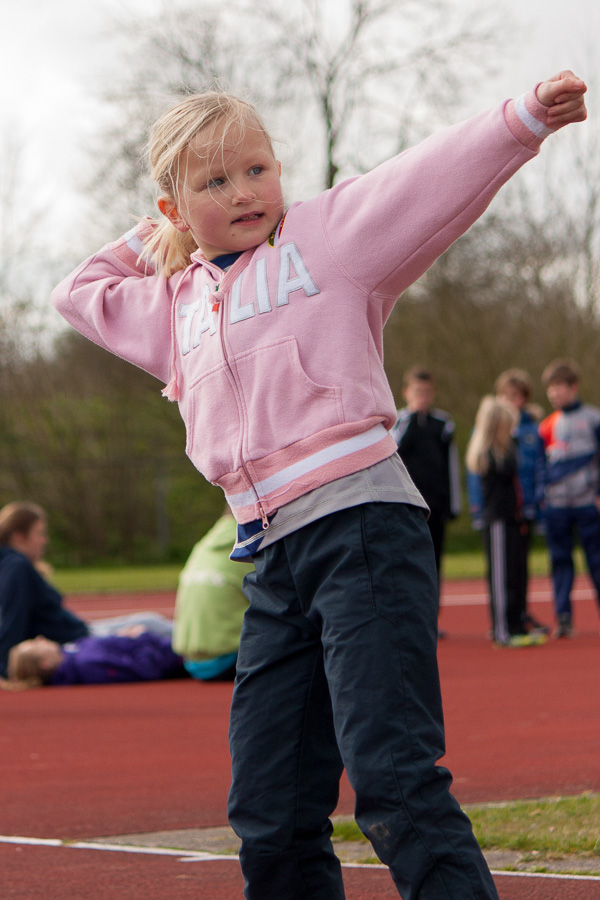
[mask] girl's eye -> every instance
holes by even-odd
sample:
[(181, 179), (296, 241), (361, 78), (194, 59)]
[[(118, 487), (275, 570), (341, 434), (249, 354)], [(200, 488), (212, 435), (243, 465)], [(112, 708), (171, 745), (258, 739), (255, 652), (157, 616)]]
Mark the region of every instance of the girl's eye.
[(257, 166), (253, 166), (250, 170), (250, 174), (253, 175), (260, 175), (262, 172), (264, 167), (261, 165), (255, 165)]
[(222, 186), (225, 182), (224, 178), (219, 177), (210, 180), (207, 184), (207, 188), (216, 188)]

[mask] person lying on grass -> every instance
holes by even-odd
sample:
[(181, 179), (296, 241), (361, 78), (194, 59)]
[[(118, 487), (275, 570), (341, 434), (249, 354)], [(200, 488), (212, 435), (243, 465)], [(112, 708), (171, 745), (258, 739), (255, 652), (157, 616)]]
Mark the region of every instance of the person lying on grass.
[(82, 684), (101, 684), (160, 680), (185, 675), (182, 658), (172, 651), (170, 638), (135, 628), (125, 634), (98, 636), (86, 636), (64, 645), (41, 636), (26, 640), (13, 647), (9, 653), (8, 679), (0, 679), (0, 686), (6, 690), (20, 690), (47, 685), (60, 686)]

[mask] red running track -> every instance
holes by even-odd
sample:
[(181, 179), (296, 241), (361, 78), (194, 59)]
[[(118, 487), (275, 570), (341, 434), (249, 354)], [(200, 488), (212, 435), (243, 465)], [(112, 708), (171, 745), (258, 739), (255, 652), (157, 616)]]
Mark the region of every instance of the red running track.
[[(226, 824), (225, 806), (229, 779), (227, 723), (231, 686), (179, 681), (158, 684), (86, 687), (1, 695), (0, 762), (3, 774), (0, 810), (0, 834), (44, 839), (81, 840), (102, 836)], [(597, 750), (600, 738), (598, 663), (600, 647), (597, 612), (585, 580), (579, 581), (577, 594), (575, 639), (522, 650), (494, 649), (485, 636), (487, 621), (484, 586), (477, 582), (446, 584), (442, 624), (449, 637), (441, 642), (439, 656), (445, 705), (448, 753), (444, 760), (454, 773), (454, 791), (461, 803), (600, 790)], [(145, 856), (61, 847), (0, 844), (2, 897), (51, 900), (55, 897), (129, 898), (230, 900), (241, 897), (241, 879), (236, 862), (180, 862), (178, 857)], [(600, 899), (600, 882), (500, 876), (496, 878), (502, 900)], [(72, 598), (70, 606), (91, 619), (142, 608), (172, 611), (173, 595), (158, 595)], [(348, 900), (397, 898), (386, 870), (345, 869)], [(531, 585), (535, 614), (550, 622), (549, 585), (540, 578)], [(338, 812), (352, 813), (352, 793), (345, 780)]]
[[(237, 863), (217, 861), (200, 863), (181, 861), (177, 858), (75, 849), (0, 845), (0, 883), (4, 900), (119, 900), (123, 898), (151, 900), (242, 900), (243, 882)], [(600, 884), (584, 879), (547, 879), (495, 875), (495, 881), (502, 900), (600, 900)], [(399, 900), (387, 871), (344, 868), (344, 881), (347, 900)]]

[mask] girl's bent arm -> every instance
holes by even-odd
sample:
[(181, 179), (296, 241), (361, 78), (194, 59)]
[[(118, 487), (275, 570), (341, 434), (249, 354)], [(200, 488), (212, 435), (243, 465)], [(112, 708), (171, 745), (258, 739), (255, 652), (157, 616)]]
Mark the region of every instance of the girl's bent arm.
[(152, 267), (139, 260), (143, 237), (150, 226), (145, 221), (119, 239), (107, 245), (85, 261), (54, 289), (51, 300), (63, 317), (80, 333), (93, 342), (150, 373), (166, 384), (170, 377), (170, 348), (171, 308), (174, 291), (182, 276), (180, 272), (168, 279), (153, 274)]

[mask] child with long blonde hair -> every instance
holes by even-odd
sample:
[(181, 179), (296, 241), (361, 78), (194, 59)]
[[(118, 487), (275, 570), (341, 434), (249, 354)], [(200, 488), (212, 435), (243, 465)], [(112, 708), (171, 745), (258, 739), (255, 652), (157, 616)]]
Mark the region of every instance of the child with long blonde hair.
[(542, 140), (559, 126), (585, 119), (584, 82), (564, 71), (527, 94), (432, 137), (368, 173), (343, 182), (315, 198), (285, 208), (278, 161), (264, 125), (253, 107), (231, 96), (212, 93), (188, 97), (159, 119), (150, 142), (151, 169), (158, 186), (162, 226), (149, 219), (87, 260), (56, 289), (53, 300), (66, 318), (87, 337), (152, 373), (165, 384), (165, 396), (178, 401), (187, 429), (187, 452), (202, 474), (222, 487), (239, 526), (233, 558), (252, 558), (256, 569), (244, 579), (249, 604), (242, 632), (230, 724), (233, 782), (229, 802), (230, 821), (242, 840), (240, 856), (248, 900), (341, 900), (344, 894), (341, 870), (329, 837), (343, 765), (357, 794), (356, 817), (404, 897), (497, 898), (496, 890), (467, 820), (450, 793), (450, 773), (436, 763), (445, 752), (437, 661), (437, 579), (424, 502), (408, 477), (389, 432), (397, 419), (394, 399), (383, 369), (383, 327), (398, 297), (479, 217), (503, 183), (539, 150)]
[(520, 562), (522, 535), (526, 526), (523, 517), (522, 491), (518, 476), (517, 446), (513, 436), (518, 423), (518, 413), (514, 405), (502, 399), (489, 395), (482, 399), (476, 417), (475, 426), (466, 451), (466, 462), (468, 471), (480, 477), (482, 501), (483, 538), (487, 561), (490, 607), (493, 639), (498, 646), (526, 646), (545, 642), (545, 637), (538, 633), (528, 634), (524, 625), (522, 597), (526, 588), (521, 582), (524, 575)]
[(514, 449), (513, 431), (517, 423), (516, 413), (509, 404), (491, 395), (486, 395), (481, 401), (476, 415), (475, 424), (466, 452), (466, 463), (469, 471), (482, 476), (486, 475), (494, 465), (502, 465), (506, 458), (513, 453)]

